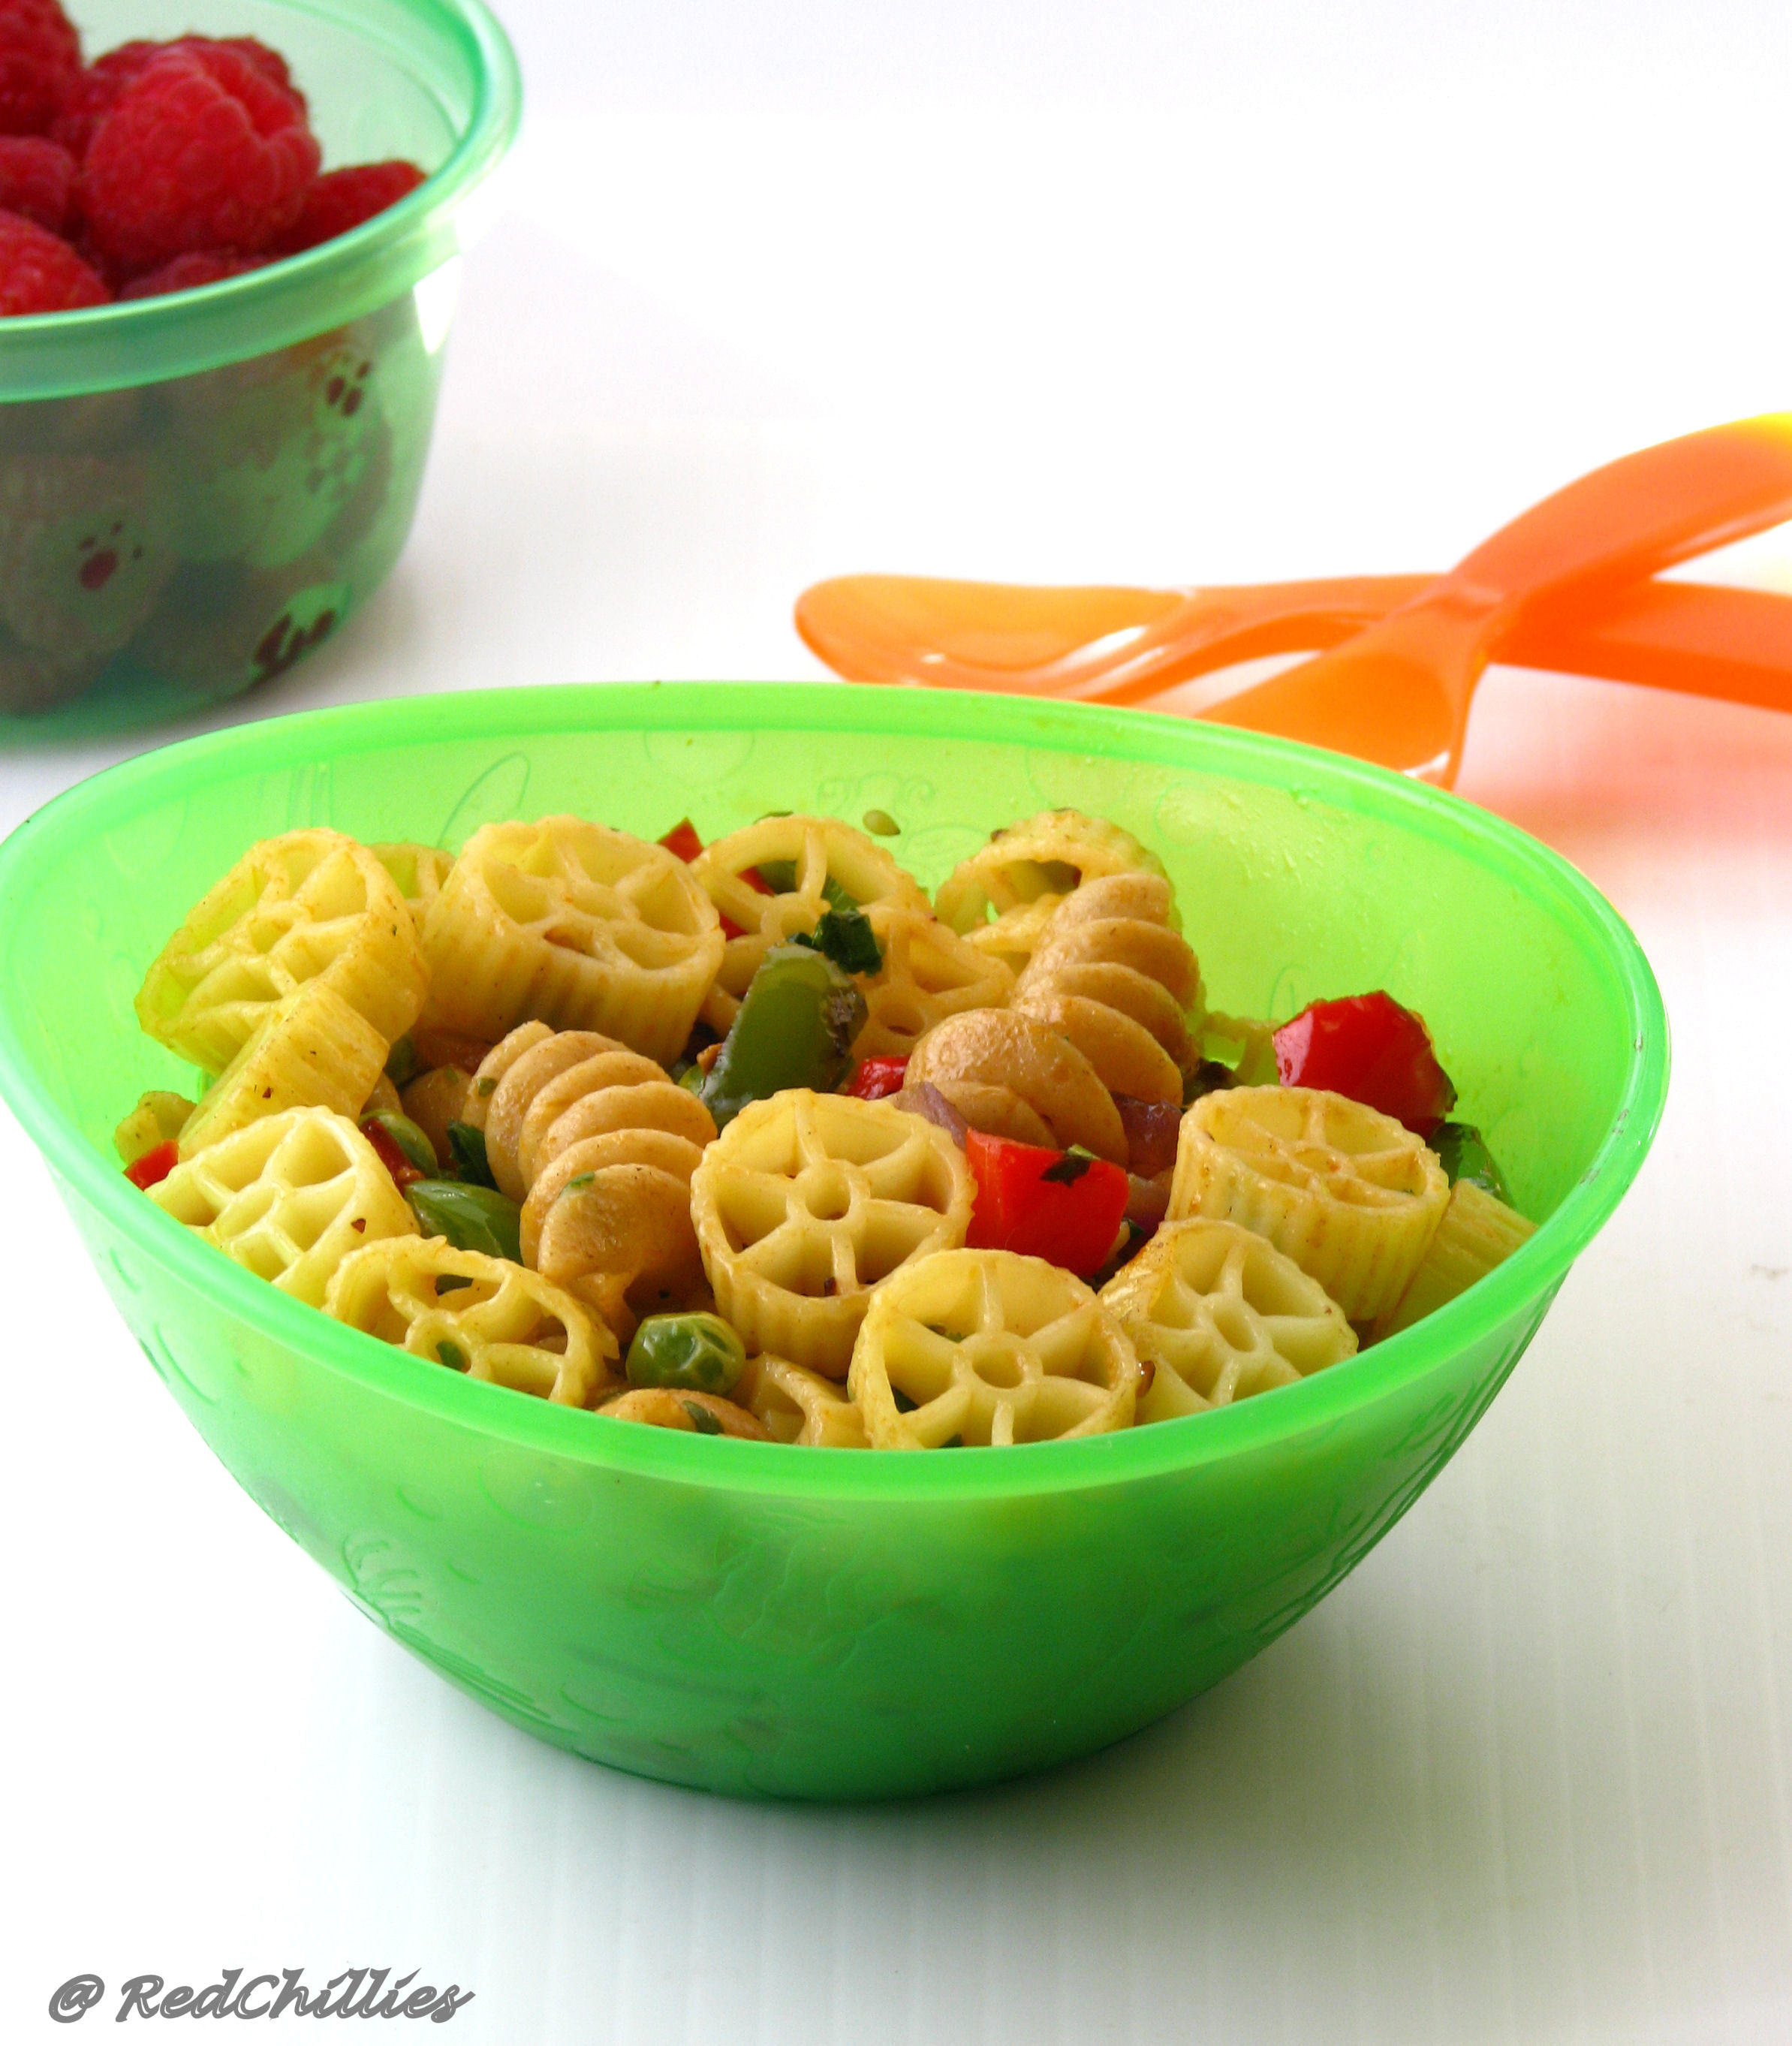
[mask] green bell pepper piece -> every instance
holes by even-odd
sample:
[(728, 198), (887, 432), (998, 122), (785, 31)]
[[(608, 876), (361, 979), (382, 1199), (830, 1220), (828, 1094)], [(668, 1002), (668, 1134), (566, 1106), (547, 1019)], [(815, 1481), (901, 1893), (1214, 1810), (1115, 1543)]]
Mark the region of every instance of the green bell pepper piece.
[(377, 1123), (410, 1163), (425, 1175), (434, 1176), (440, 1168), (433, 1145), (427, 1133), (413, 1120), (397, 1111), (377, 1110), (363, 1119)]
[(496, 1191), (452, 1180), (428, 1179), (415, 1181), (404, 1191), (425, 1235), (445, 1237), (452, 1245), (521, 1264), (519, 1204)]
[(1431, 1147), (1438, 1156), (1452, 1186), (1465, 1179), (1509, 1206), (1513, 1203), (1503, 1174), (1477, 1127), (1462, 1122), (1446, 1121), (1438, 1126), (1431, 1140)]
[(496, 1182), (489, 1165), (484, 1129), (460, 1121), (450, 1121), (446, 1128), (454, 1164), (461, 1179), (473, 1186), (496, 1190)]
[(793, 944), (769, 948), (743, 999), (740, 1012), (700, 1094), (720, 1129), (751, 1102), (793, 1088), (831, 1093), (844, 1077), (850, 1066), (849, 1048), (865, 1023), (869, 1011), (863, 993), (853, 980), (824, 954)]

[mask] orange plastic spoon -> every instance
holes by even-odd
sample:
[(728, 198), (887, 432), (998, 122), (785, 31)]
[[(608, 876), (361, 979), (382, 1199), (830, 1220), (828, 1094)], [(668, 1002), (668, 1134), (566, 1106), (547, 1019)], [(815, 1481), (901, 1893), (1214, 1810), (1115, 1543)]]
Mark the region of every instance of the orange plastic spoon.
[[(805, 590), (796, 607), (798, 631), (817, 655), (848, 679), (1064, 697), (1109, 703), (1146, 703), (1180, 683), (1249, 658), (1334, 647), (1432, 585), (1436, 575), (1390, 576), (1180, 591), (1102, 587), (1056, 588), (864, 574), (828, 580)], [(1650, 581), (1620, 590), (1598, 616), (1524, 621), (1497, 650), (1503, 662), (1792, 711), (1792, 596), (1745, 589)]]
[[(1566, 487), (1500, 531), (1442, 579), (1362, 578), (1353, 582), (1288, 585), (1266, 604), (1265, 591), (1036, 593), (1004, 657), (998, 635), (968, 633), (962, 608), (954, 622), (960, 664), (984, 671), (982, 685), (1128, 701), (1249, 654), (1332, 643), (1336, 650), (1227, 698), (1207, 716), (1307, 740), (1448, 783), (1458, 768), (1470, 700), (1485, 665), (1505, 646), (1573, 639), (1657, 570), (1792, 516), (1792, 414), (1718, 427), (1626, 457)], [(838, 600), (846, 584), (819, 585), (798, 603), (798, 627), (821, 656), (851, 673), (876, 672), (902, 634), (891, 631), (891, 579), (884, 579), (882, 648), (841, 654), (852, 625)], [(925, 645), (908, 674), (931, 681), (949, 662), (929, 660)], [(1682, 635), (1688, 621), (1682, 603), (1674, 621)], [(911, 636), (920, 607), (908, 605)]]
[(1480, 675), (1504, 638), (1558, 608), (1581, 618), (1623, 585), (1792, 515), (1792, 415), (1776, 415), (1705, 430), (1625, 457), (1556, 492), (1483, 543), (1431, 589), (1342, 646), (1223, 701), (1211, 712), (1215, 720), (1298, 738), (1446, 784), (1453, 782), (1460, 764), (1470, 701)]

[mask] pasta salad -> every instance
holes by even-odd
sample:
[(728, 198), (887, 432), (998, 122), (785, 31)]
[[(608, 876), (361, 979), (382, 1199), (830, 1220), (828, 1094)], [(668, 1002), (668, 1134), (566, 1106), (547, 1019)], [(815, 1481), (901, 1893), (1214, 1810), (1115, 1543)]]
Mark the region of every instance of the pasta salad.
[(322, 828), (260, 841), (196, 904), (149, 968), (135, 1006), (143, 1029), (204, 1076), (193, 1094), (146, 1093), (115, 1133), (128, 1176), (168, 1215), (271, 1284), (418, 1360), (624, 1423), (831, 1448), (1003, 1446), (1194, 1417), (1335, 1365), (1461, 1295), (1531, 1234), (1477, 1130), (1450, 1118), (1456, 1096), (1421, 1018), (1382, 990), (1317, 1002), (1281, 1025), (1211, 1012), (1168, 875), (1119, 824), (1060, 809), (998, 829), (930, 896), (889, 849), (897, 821), (776, 813), (705, 846), (688, 820), (655, 843), (570, 815), (485, 825), (460, 849), (361, 843)]

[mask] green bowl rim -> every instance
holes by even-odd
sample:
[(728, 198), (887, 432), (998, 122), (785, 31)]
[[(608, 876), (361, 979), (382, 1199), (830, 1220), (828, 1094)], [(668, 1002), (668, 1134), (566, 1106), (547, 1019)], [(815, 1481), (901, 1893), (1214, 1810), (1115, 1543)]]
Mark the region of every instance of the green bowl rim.
[(1462, 1298), (1401, 1334), (1315, 1376), (1208, 1414), (1091, 1438), (937, 1457), (738, 1442), (616, 1423), (434, 1369), (276, 1291), (201, 1242), (149, 1201), (35, 1088), (0, 976), (0, 1092), (55, 1173), (149, 1259), (192, 1285), (218, 1310), (371, 1388), (512, 1445), (582, 1464), (706, 1486), (828, 1496), (1009, 1496), (1150, 1478), (1322, 1431), (1438, 1367), (1549, 1296), (1632, 1181), (1658, 1126), (1668, 1085), (1668, 1021), (1653, 974), (1634, 936), (1601, 894), (1564, 859), (1512, 825), (1445, 792), (1337, 755), (1232, 728), (1152, 713), (968, 693), (795, 684), (658, 683), (541, 686), (386, 699), (237, 726), (147, 753), (95, 775), (60, 795), (0, 843), (0, 968), (10, 955), (18, 882), (100, 817), (114, 825), (154, 805), (168, 780), (206, 761), (230, 774), (288, 769), (303, 733), (303, 757), (315, 760), (407, 743), (426, 718), (432, 740), (512, 742), (555, 731), (760, 729), (971, 739), (1084, 753), (1149, 732), (1159, 762), (1165, 743), (1189, 766), (1286, 789), (1294, 762), (1323, 798), (1458, 844), (1466, 831), (1483, 862), (1583, 928), (1625, 999), (1632, 1031), (1631, 1067), (1617, 1110), (1583, 1176), (1518, 1253)]
[[(385, 306), (460, 252), (462, 238), (455, 217), (507, 152), (520, 122), (521, 78), (514, 51), (503, 28), (481, 0), (392, 0), (427, 37), (459, 51), (474, 77), (473, 104), (467, 125), (445, 162), (411, 194), (359, 227), (303, 254), (193, 291), (59, 313), (0, 319), (0, 390), (6, 403), (86, 395), (188, 376), (275, 351)], [(353, 0), (272, 0), (291, 11), (331, 21), (369, 38)], [(400, 64), (404, 54), (388, 37), (374, 39)], [(118, 371), (122, 356), (130, 359), (128, 374)]]

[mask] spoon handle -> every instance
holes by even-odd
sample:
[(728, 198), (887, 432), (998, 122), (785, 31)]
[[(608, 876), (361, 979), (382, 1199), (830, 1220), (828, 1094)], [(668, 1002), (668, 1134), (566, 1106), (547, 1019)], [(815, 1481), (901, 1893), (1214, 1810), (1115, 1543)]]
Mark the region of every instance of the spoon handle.
[(1639, 450), (1582, 477), (1528, 509), (1467, 554), (1419, 603), (1479, 615), (1485, 632), (1497, 634), (1523, 609), (1572, 589), (1583, 596), (1589, 581), (1608, 586), (1640, 581), (1678, 562), (1792, 517), (1792, 412), (1732, 422)]

